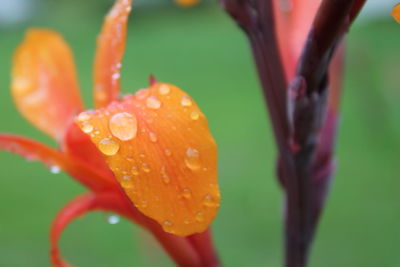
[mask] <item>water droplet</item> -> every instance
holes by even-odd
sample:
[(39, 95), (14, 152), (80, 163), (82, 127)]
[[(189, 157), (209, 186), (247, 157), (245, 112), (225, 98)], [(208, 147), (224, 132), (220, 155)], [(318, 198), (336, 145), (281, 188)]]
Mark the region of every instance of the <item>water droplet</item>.
[(193, 120), (198, 120), (200, 116), (200, 114), (196, 111), (192, 111), (190, 115), (190, 118)]
[(146, 200), (142, 200), (140, 206), (142, 208), (146, 208), (148, 205), (148, 201)]
[(200, 168), (201, 166), (200, 157), (199, 159), (200, 154), (199, 151), (193, 148), (188, 148), (186, 152), (186, 154), (185, 163), (188, 168), (192, 170), (196, 170)]
[(210, 194), (208, 194), (204, 197), (203, 204), (208, 207), (213, 207), (217, 205), (214, 203), (214, 199), (212, 195)]
[(108, 138), (103, 138), (105, 139), (100, 140), (98, 144), (98, 147), (101, 152), (106, 155), (111, 156), (115, 155), (119, 150), (120, 146), (118, 142), (117, 142), (112, 139)]
[(184, 222), (184, 224), (188, 225), (189, 223), (190, 225), (190, 220), (189, 219), (185, 219)]
[(164, 176), (163, 174), (162, 180), (163, 178), (163, 182), (166, 184), (169, 184), (171, 180), (169, 176), (166, 174)]
[(184, 95), (181, 99), (181, 105), (184, 106), (190, 106), (192, 105), (192, 101), (190, 97), (185, 95), (185, 97)]
[(83, 112), (79, 114), (77, 119), (79, 122), (83, 122), (88, 120), (92, 117), (91, 116), (88, 111), (84, 112)]
[(157, 142), (157, 135), (155, 133), (151, 132), (150, 131), (149, 136), (150, 140), (153, 142)]
[(135, 96), (140, 100), (141, 100), (148, 96), (149, 92), (150, 91), (144, 88), (136, 92)]
[(134, 186), (132, 182), (131, 176), (129, 175), (124, 175), (120, 181), (122, 187), (126, 189), (132, 189)]
[(159, 90), (158, 88), (160, 94), (162, 95), (166, 95), (170, 93), (170, 87), (168, 85), (164, 84), (162, 84), (159, 88)]
[(150, 171), (150, 168), (148, 164), (146, 163), (142, 163), (142, 170), (147, 173), (151, 172)]
[(191, 196), (191, 192), (188, 188), (184, 188), (182, 191), (182, 196), (187, 199), (190, 199), (192, 195)]
[(172, 151), (169, 149), (165, 149), (164, 152), (166, 156), (171, 156), (172, 155)]
[(61, 172), (61, 168), (59, 166), (55, 165), (51, 166), (50, 165), (50, 169), (49, 167), (51, 173), (56, 174), (60, 173)]
[(155, 109), (159, 109), (161, 106), (161, 102), (157, 97), (153, 96), (146, 98), (146, 105), (148, 108)]
[(83, 132), (88, 134), (92, 132), (94, 128), (92, 124), (88, 121), (86, 121), (82, 123), (81, 128)]
[(204, 219), (204, 215), (203, 212), (198, 212), (195, 217), (196, 221), (201, 222), (203, 222), (205, 218)]
[(131, 171), (131, 173), (135, 176), (139, 175), (139, 171), (137, 167), (136, 166), (132, 166)]
[(126, 112), (121, 112), (123, 113), (118, 113), (112, 116), (109, 121), (109, 127), (112, 134), (116, 137), (123, 141), (131, 140), (132, 139), (136, 136), (137, 132), (137, 120), (135, 116), (131, 114)]
[(108, 215), (107, 222), (110, 224), (116, 224), (120, 222), (120, 217), (116, 215), (110, 215), (109, 217)]
[(167, 227), (170, 227), (174, 224), (170, 221), (166, 220), (163, 222), (163, 225)]
[(120, 77), (120, 73), (117, 72), (113, 74), (112, 77), (113, 80), (118, 80)]

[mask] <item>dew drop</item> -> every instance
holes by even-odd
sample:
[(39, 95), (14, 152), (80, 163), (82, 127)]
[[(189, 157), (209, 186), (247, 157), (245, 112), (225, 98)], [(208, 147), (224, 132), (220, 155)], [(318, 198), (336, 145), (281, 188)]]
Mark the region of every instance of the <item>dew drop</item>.
[(184, 224), (188, 225), (189, 223), (190, 225), (190, 220), (189, 219), (185, 219), (184, 222)]
[(164, 152), (166, 156), (171, 156), (172, 155), (172, 151), (169, 149), (165, 149)]
[(116, 215), (110, 215), (109, 217), (108, 215), (107, 222), (110, 224), (118, 224), (120, 221), (120, 217)]
[(162, 178), (162, 179), (165, 184), (169, 184), (170, 182), (170, 178), (167, 173), (165, 167), (162, 167), (161, 169), (161, 173), (160, 171)]
[(122, 187), (126, 189), (132, 189), (134, 186), (132, 182), (131, 176), (128, 175), (124, 175), (120, 181)]
[(139, 174), (139, 170), (136, 166), (132, 166), (131, 171), (131, 172), (134, 176), (138, 176)]
[(165, 184), (169, 184), (171, 180), (169, 176), (166, 174), (165, 173), (162, 177), (163, 181)]
[(159, 90), (158, 88), (160, 94), (162, 95), (166, 95), (170, 93), (170, 87), (168, 85), (164, 84), (162, 84), (159, 88)]
[(170, 221), (166, 220), (163, 222), (163, 225), (167, 227), (170, 227), (174, 224)]
[(150, 140), (153, 142), (157, 142), (158, 138), (157, 140), (157, 135), (155, 133), (151, 132), (150, 131), (149, 136)]
[(184, 106), (190, 106), (192, 105), (192, 101), (190, 97), (185, 95), (185, 97), (184, 95), (181, 99), (181, 105)]
[(49, 169), (52, 174), (59, 174), (61, 172), (61, 168), (59, 166), (55, 165), (52, 166), (51, 165)]
[(120, 147), (119, 143), (109, 138), (105, 138), (101, 140), (100, 140), (98, 144), (98, 147), (101, 152), (106, 155), (111, 156), (115, 155), (118, 151)]
[(83, 122), (81, 128), (83, 132), (88, 134), (92, 132), (94, 128), (92, 124), (88, 121), (84, 121), (86, 122)]
[(142, 170), (147, 173), (151, 172), (150, 171), (150, 168), (148, 164), (146, 163), (142, 163)]
[(161, 102), (157, 97), (153, 96), (146, 98), (146, 105), (148, 108), (155, 109), (159, 109), (161, 106)]
[(204, 214), (201, 212), (197, 212), (195, 217), (196, 221), (201, 222), (203, 222), (205, 218), (204, 219)]
[(190, 115), (190, 118), (193, 120), (198, 120), (200, 116), (200, 114), (196, 111), (192, 111)]
[(186, 152), (186, 154), (185, 163), (188, 168), (192, 170), (196, 170), (200, 168), (201, 166), (201, 164), (199, 156), (200, 156), (199, 151), (193, 148), (188, 148)]
[(213, 197), (211, 194), (207, 194), (204, 198), (203, 203), (205, 206), (210, 207), (214, 207), (215, 205)]
[(148, 205), (148, 201), (146, 200), (142, 200), (140, 206), (142, 208), (146, 208)]
[(77, 119), (79, 122), (83, 122), (89, 120), (91, 117), (89, 113), (87, 112), (83, 112), (79, 114)]
[(192, 195), (191, 194), (190, 190), (188, 188), (184, 188), (182, 191), (182, 196), (187, 199), (190, 199)]
[(127, 141), (132, 139), (136, 136), (137, 132), (137, 120), (135, 116), (127, 112), (120, 112), (122, 113), (117, 113), (110, 118), (109, 123), (109, 127), (112, 134), (116, 137), (123, 141)]

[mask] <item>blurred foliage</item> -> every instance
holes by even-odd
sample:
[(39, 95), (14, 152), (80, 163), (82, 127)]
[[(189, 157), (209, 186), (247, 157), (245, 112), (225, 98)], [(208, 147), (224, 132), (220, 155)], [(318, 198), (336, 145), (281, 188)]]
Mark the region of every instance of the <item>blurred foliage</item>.
[[(137, 0), (130, 22), (129, 35), (122, 76), (125, 94), (147, 86), (149, 73), (155, 74), (159, 80), (176, 84), (191, 94), (208, 117), (211, 129), (219, 146), (220, 181), (223, 199), (221, 210), (213, 226), (217, 246), (225, 266), (280, 266), (282, 259), (282, 195), (275, 178), (275, 148), (252, 60), (245, 37), (213, 1), (204, 1), (194, 9), (177, 8), (171, 0)], [(400, 55), (398, 51), (400, 26), (392, 21), (376, 21), (356, 26), (350, 31), (343, 110), (338, 147), (338, 170), (312, 253), (311, 267), (335, 267), (339, 266), (370, 267), (382, 266), (393, 267), (400, 265), (397, 245), (400, 239), (398, 224), (400, 217), (400, 171), (398, 160), (400, 125), (400, 89)], [(48, 253), (48, 234), (50, 223), (62, 205), (84, 189), (64, 174), (54, 175), (38, 163), (28, 163), (17, 156), (0, 152), (0, 165), (2, 169), (0, 184), (0, 266), (49, 266)], [(91, 106), (91, 76), (96, 37), (101, 26), (102, 20), (112, 1), (108, 0), (46, 0), (33, 18), (27, 23), (0, 30), (0, 132), (11, 132), (31, 137), (51, 145), (55, 144), (27, 123), (16, 111), (9, 92), (10, 72), (13, 51), (21, 40), (26, 27), (48, 27), (60, 31), (74, 50), (82, 90), (86, 103)], [(104, 213), (92, 213), (73, 223), (65, 232), (61, 244), (64, 255), (76, 266), (118, 267), (129, 266), (172, 266), (162, 251), (154, 255), (154, 243), (136, 227), (125, 221), (115, 225), (107, 225)]]

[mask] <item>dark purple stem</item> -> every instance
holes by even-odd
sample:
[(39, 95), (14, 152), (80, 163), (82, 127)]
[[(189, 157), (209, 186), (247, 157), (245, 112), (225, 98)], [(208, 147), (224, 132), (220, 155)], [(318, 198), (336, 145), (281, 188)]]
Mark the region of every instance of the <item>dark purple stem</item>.
[(247, 34), (251, 44), (263, 91), (270, 115), (279, 153), (278, 175), (286, 194), (286, 218), (285, 223), (286, 243), (286, 258), (285, 267), (302, 267), (306, 266), (309, 251), (323, 205), (333, 168), (332, 158), (336, 127), (337, 109), (328, 108), (328, 83), (327, 74), (333, 54), (343, 36), (363, 5), (366, 0), (323, 0), (309, 33), (302, 55), (299, 61), (295, 78), (287, 87), (278, 45), (272, 0), (220, 0), (227, 11)]

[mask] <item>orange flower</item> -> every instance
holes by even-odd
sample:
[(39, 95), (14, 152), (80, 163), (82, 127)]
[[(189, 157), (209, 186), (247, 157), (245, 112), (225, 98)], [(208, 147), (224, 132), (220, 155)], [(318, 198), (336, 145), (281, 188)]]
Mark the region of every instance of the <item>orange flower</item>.
[(69, 266), (59, 256), (57, 241), (64, 227), (75, 217), (92, 210), (105, 210), (117, 213), (141, 225), (154, 234), (179, 266), (217, 266), (217, 259), (213, 249), (208, 227), (216, 215), (219, 206), (220, 196), (217, 181), (217, 153), (215, 143), (209, 131), (206, 119), (193, 100), (180, 89), (170, 84), (156, 82), (154, 78), (149, 88), (140, 90), (136, 94), (119, 97), (121, 60), (124, 52), (127, 21), (131, 8), (131, 0), (117, 0), (107, 17), (98, 41), (94, 70), (94, 97), (97, 110), (84, 111), (78, 85), (71, 51), (60, 35), (49, 30), (35, 29), (29, 30), (24, 41), (15, 53), (12, 84), (12, 92), (16, 105), (25, 118), (38, 128), (55, 139), (60, 147), (56, 150), (26, 138), (0, 133), (0, 149), (19, 154), (26, 158), (39, 160), (48, 166), (54, 166), (63, 170), (89, 189), (90, 193), (76, 198), (61, 211), (55, 220), (51, 231), (52, 255), (53, 266)]
[(190, 7), (199, 3), (199, 0), (175, 0), (176, 4), (182, 7)]

